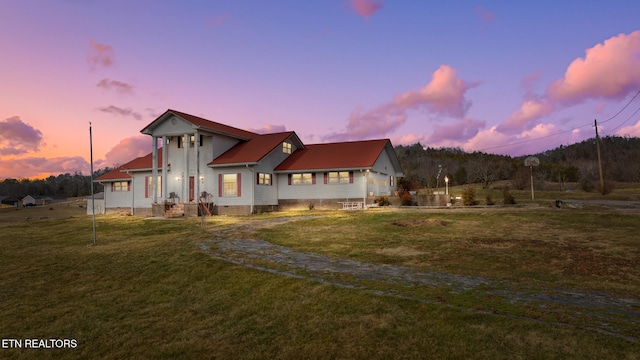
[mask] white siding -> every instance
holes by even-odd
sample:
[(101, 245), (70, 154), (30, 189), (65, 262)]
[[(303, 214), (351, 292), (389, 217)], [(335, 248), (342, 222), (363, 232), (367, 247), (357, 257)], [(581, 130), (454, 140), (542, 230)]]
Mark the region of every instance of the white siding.
[(296, 199), (341, 199), (345, 198), (358, 199), (365, 197), (365, 186), (366, 172), (354, 171), (354, 182), (347, 184), (324, 184), (324, 172), (316, 172), (316, 185), (288, 185), (288, 174), (278, 174), (277, 185), (278, 183), (278, 194), (280, 199), (285, 199), (289, 200)]

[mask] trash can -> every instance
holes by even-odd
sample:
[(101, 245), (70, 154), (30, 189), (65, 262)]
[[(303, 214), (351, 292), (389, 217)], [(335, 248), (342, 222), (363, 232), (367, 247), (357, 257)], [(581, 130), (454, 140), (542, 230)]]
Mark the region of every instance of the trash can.
[(561, 208), (563, 203), (562, 200), (557, 200), (555, 201), (555, 205), (557, 208)]

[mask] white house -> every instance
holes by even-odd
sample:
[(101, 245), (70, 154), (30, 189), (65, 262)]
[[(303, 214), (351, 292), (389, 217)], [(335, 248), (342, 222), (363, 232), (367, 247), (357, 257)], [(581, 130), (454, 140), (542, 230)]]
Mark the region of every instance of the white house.
[(100, 177), (95, 180), (104, 185), (104, 204), (106, 212), (126, 212), (137, 215), (162, 215), (169, 211), (194, 217), (197, 213), (227, 214), (245, 214), (296, 207), (337, 208), (344, 202), (371, 203), (375, 197), (392, 195), (395, 190), (397, 178), (404, 175), (389, 139), (304, 145), (295, 132), (257, 134), (173, 110), (168, 110), (140, 131), (151, 137), (153, 152), (146, 156), (135, 159)]

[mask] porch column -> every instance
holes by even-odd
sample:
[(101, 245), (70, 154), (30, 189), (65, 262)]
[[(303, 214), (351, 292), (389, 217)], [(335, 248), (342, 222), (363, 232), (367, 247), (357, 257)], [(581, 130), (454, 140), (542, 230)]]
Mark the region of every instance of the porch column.
[(197, 205), (199, 203), (200, 187), (199, 188), (200, 180), (199, 155), (199, 135), (196, 130), (194, 137), (194, 155), (195, 159), (194, 190), (194, 199)]
[(168, 186), (168, 150), (167, 137), (165, 134), (162, 138), (162, 184), (161, 182), (162, 189), (161, 193), (164, 200), (168, 199), (168, 192), (167, 194)]
[(181, 198), (183, 203), (189, 203), (189, 158), (190, 136), (186, 132), (183, 136), (183, 161), (184, 165), (182, 181), (182, 196)]
[(157, 185), (158, 173), (158, 141), (157, 143), (158, 138), (156, 136), (152, 136), (152, 174), (151, 185), (152, 199), (152, 203), (157, 203), (157, 189), (158, 183)]

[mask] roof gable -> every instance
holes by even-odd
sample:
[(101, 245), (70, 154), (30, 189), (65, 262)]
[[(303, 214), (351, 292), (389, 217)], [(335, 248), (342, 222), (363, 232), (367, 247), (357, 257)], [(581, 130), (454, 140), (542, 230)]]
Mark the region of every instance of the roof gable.
[(380, 140), (374, 140), (350, 142), (331, 143), (307, 145), (304, 149), (299, 149), (274, 169), (278, 171), (324, 170), (327, 169), (352, 169), (372, 167), (382, 152), (390, 142), (387, 138)]
[(295, 132), (285, 132), (281, 133), (265, 134), (255, 136), (255, 137), (245, 142), (243, 142), (233, 147), (209, 163), (209, 166), (238, 164), (253, 163), (257, 163), (274, 150), (279, 147), (286, 140), (294, 136), (297, 143), (301, 146), (303, 146), (301, 142), (298, 138)]
[(250, 139), (258, 135), (258, 134), (208, 120), (195, 116), (174, 110), (169, 109), (140, 131), (144, 134), (152, 135), (155, 128), (167, 121), (175, 116), (190, 124), (195, 128), (205, 130), (210, 132), (245, 140)]

